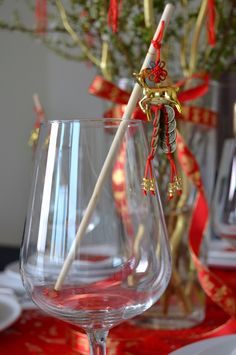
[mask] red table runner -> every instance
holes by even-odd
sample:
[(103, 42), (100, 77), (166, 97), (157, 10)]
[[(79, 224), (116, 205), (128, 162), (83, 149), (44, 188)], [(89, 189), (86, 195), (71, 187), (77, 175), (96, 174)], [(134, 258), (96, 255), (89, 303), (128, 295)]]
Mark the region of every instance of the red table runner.
[[(15, 354), (20, 355), (29, 355), (74, 354), (88, 354), (88, 343), (85, 335), (76, 331), (69, 325), (59, 320), (50, 317), (37, 310), (28, 310), (23, 312), (21, 316), (17, 322), (9, 328), (0, 333), (0, 354), (3, 355)], [(176, 330), (150, 330), (137, 327), (128, 322), (123, 323), (110, 331), (108, 339), (108, 355), (125, 354), (153, 354), (166, 355), (170, 352), (185, 345), (206, 337), (214, 336), (214, 333), (209, 333), (226, 322), (228, 317), (221, 309), (209, 300), (207, 300), (206, 315), (205, 321), (199, 325), (190, 329)]]

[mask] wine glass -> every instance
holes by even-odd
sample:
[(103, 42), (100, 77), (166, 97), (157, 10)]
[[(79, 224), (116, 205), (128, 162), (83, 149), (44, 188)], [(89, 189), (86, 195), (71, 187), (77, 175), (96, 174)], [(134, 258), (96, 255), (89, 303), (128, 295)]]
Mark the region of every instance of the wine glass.
[[(48, 314), (84, 329), (88, 336), (91, 354), (105, 354), (106, 346), (106, 339), (109, 329), (143, 312), (159, 299), (169, 282), (171, 270), (171, 260), (165, 224), (158, 191), (155, 196), (150, 195), (144, 196), (141, 185), (148, 153), (148, 147), (146, 141), (142, 122), (138, 120), (127, 121), (124, 134), (108, 172), (95, 208), (91, 216), (89, 223), (76, 248), (73, 243), (79, 226), (86, 210), (104, 162), (121, 121), (112, 119), (81, 119), (69, 121), (54, 121), (43, 123), (40, 130), (39, 139), (35, 160), (35, 168), (24, 237), (21, 249), (21, 272), (25, 288), (36, 305)], [(65, 278), (59, 288), (54, 288), (69, 252), (73, 258)]]

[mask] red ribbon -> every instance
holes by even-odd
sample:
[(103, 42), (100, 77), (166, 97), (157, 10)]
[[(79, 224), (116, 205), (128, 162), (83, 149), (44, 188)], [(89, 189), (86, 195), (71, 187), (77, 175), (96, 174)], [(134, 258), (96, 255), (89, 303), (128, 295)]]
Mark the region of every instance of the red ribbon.
[(228, 285), (217, 275), (208, 269), (200, 260), (200, 249), (204, 234), (208, 221), (209, 215), (209, 211), (203, 188), (203, 184), (201, 179), (199, 166), (195, 158), (185, 144), (179, 132), (177, 135), (177, 150), (180, 164), (187, 175), (197, 188), (198, 192), (189, 230), (189, 245), (191, 254), (198, 273), (199, 280), (204, 290), (209, 297), (231, 317), (236, 317), (236, 301), (234, 293)]
[(121, 216), (123, 220), (126, 231), (128, 235), (132, 236), (134, 232), (133, 229), (132, 220), (130, 216), (126, 194), (126, 182), (125, 175), (126, 153), (126, 144), (124, 141), (121, 146), (120, 151), (116, 160), (114, 164), (112, 175), (112, 185), (114, 193), (115, 200), (115, 204), (117, 211)]
[[(101, 76), (96, 76), (89, 88), (89, 92), (94, 95), (101, 98), (112, 102), (117, 104), (104, 113), (104, 117), (113, 118), (120, 118), (123, 114), (127, 103), (129, 99), (130, 94), (124, 90), (121, 89), (111, 82), (107, 81)], [(198, 124), (202, 124), (209, 127), (215, 127), (216, 125), (217, 117), (216, 113), (207, 109), (201, 107), (193, 106), (189, 106), (185, 105), (187, 106), (183, 106), (183, 115), (178, 115), (178, 119)], [(178, 95), (179, 100), (183, 103), (189, 100), (193, 100), (202, 96), (208, 91), (209, 85), (209, 75), (206, 73), (196, 73), (190, 78), (182, 80), (176, 83), (176, 86), (179, 87), (184, 86), (188, 80), (195, 78), (202, 82), (194, 87), (190, 89), (180, 92)], [(146, 116), (141, 110), (138, 105), (133, 113), (132, 118), (146, 120)]]
[[(124, 90), (121, 89), (111, 82), (107, 81), (101, 76), (96, 76), (89, 88), (89, 93), (101, 98), (111, 101), (117, 104), (127, 104), (130, 94)], [(186, 79), (180, 81), (175, 84), (176, 87), (181, 87), (185, 85), (189, 80), (194, 79), (199, 79), (203, 83), (198, 84), (194, 87), (183, 91), (178, 94), (178, 100), (182, 103), (196, 99), (204, 95), (208, 91), (209, 87), (209, 75), (206, 73), (197, 73)]]
[(178, 94), (178, 98), (181, 103), (188, 101), (194, 100), (206, 94), (209, 88), (209, 80), (210, 78), (208, 73), (195, 73), (197, 74), (193, 74), (190, 78), (184, 79), (180, 81), (175, 84), (176, 87), (181, 87), (185, 85), (189, 80), (195, 79), (199, 79), (202, 83), (203, 84), (199, 84), (192, 88), (183, 91), (179, 93)]
[(108, 100), (114, 103), (119, 104), (127, 104), (130, 94), (127, 92), (121, 89), (111, 82), (106, 80), (101, 76), (96, 76), (89, 88), (89, 93), (106, 100)]
[(211, 127), (216, 127), (217, 123), (217, 113), (209, 109), (197, 106), (190, 106), (186, 105), (182, 107), (183, 111), (182, 115), (178, 115), (177, 117), (182, 120), (189, 122), (191, 122), (197, 124), (201, 124), (208, 127), (213, 128)]
[(204, 230), (207, 222), (209, 213), (207, 203), (203, 191), (199, 191), (196, 202), (193, 214), (192, 219), (191, 225), (189, 233), (189, 243), (193, 259), (198, 272), (199, 280), (203, 288), (207, 295), (231, 317), (236, 317), (236, 303), (235, 296), (231, 289), (225, 282), (212, 272), (205, 266), (201, 262), (199, 258), (200, 250), (201, 243), (204, 235)]

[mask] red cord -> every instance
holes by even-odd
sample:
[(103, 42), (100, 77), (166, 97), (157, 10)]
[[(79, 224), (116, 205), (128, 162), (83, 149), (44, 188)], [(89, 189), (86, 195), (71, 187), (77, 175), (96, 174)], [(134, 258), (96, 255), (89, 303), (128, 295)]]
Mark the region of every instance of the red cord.
[(163, 37), (164, 31), (165, 23), (162, 19), (160, 31), (159, 32), (156, 38), (157, 39), (152, 40), (152, 44), (153, 46), (157, 51), (156, 63), (158, 63), (160, 61), (160, 57), (161, 43)]
[(154, 68), (152, 68), (150, 72), (149, 79), (154, 81), (154, 82), (158, 83), (165, 80), (167, 76), (167, 71), (163, 68), (165, 67), (165, 63), (164, 61), (160, 61), (161, 43), (163, 36), (164, 32), (165, 22), (163, 21), (162, 20), (160, 30), (156, 38), (157, 39), (152, 40), (153, 47), (156, 49), (156, 60)]
[[(157, 148), (157, 143), (158, 129), (157, 124), (158, 126), (159, 117), (158, 113), (159, 111), (162, 107), (162, 105), (158, 105), (160, 106), (153, 106), (152, 108), (155, 114), (155, 116), (153, 122), (153, 130), (151, 142), (151, 150), (148, 156), (145, 167), (144, 178), (146, 180), (153, 180), (152, 159), (153, 161)], [(154, 190), (150, 190), (150, 193), (154, 195), (155, 195), (155, 191)], [(147, 192), (144, 187), (143, 191), (146, 196)]]

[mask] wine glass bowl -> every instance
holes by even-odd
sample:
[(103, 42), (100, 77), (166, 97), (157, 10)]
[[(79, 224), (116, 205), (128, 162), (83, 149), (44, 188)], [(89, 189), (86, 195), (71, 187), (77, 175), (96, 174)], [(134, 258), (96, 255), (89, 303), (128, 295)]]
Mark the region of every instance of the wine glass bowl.
[[(103, 186), (87, 228), (76, 248), (74, 243), (76, 234), (91, 197), (96, 183), (121, 121), (108, 119), (83, 119), (70, 121), (53, 121), (45, 123), (41, 127), (36, 155), (35, 168), (24, 237), (21, 249), (21, 273), (26, 289), (37, 306), (52, 316), (79, 326), (87, 332), (91, 343), (105, 341), (105, 336), (110, 328), (143, 312), (159, 299), (170, 279), (171, 267), (170, 253), (163, 214), (158, 191), (155, 196), (150, 195), (144, 196), (141, 186), (148, 150), (142, 123), (137, 120), (128, 121), (116, 155), (109, 167)], [(59, 288), (54, 289), (62, 268), (71, 250), (73, 258), (65, 278)], [(91, 344), (91, 354), (95, 347)]]

